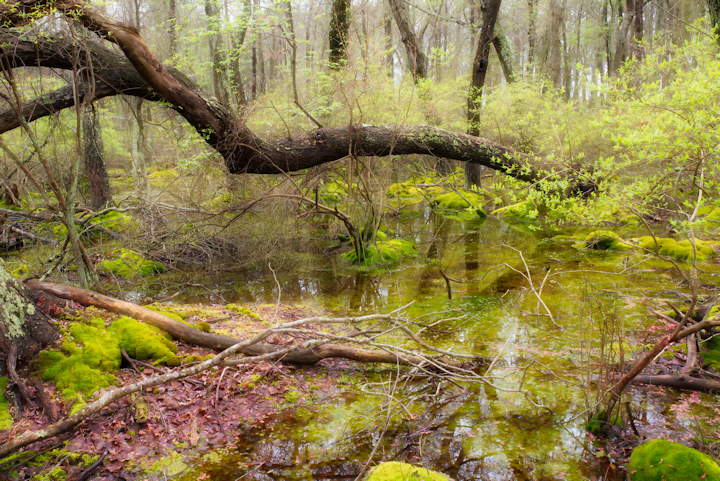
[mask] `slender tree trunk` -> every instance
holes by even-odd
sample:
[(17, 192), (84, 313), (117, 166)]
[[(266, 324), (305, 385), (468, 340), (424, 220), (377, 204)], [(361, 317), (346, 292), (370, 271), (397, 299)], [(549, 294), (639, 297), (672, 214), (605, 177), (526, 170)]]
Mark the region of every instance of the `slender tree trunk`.
[[(501, 0), (486, 0), (483, 16), (483, 22), (479, 37), (473, 64), (471, 83), (468, 93), (467, 108), (467, 116), (469, 124), (468, 133), (475, 136), (479, 135), (478, 124), (480, 120), (480, 112), (482, 97), (489, 61), (490, 50), (494, 36), (494, 29), (500, 9)], [(482, 167), (466, 164), (465, 169), (466, 186), (480, 186)]]
[(177, 53), (177, 7), (176, 0), (168, 0), (168, 33), (169, 37), (168, 40), (169, 58), (173, 58)]
[(507, 82), (510, 83), (516, 81), (513, 64), (513, 56), (510, 42), (498, 22), (495, 26), (494, 34), (492, 42), (502, 68), (504, 76)]
[(238, 106), (243, 106), (247, 105), (248, 101), (240, 68), (240, 64), (241, 50), (245, 42), (249, 22), (252, 17), (252, 5), (250, 0), (244, 0), (243, 5), (242, 24), (238, 32), (232, 35), (231, 77), (231, 92)]
[(394, 49), (393, 42), (392, 19), (391, 12), (386, 12), (383, 23), (385, 40), (384, 46), (385, 50), (385, 59), (388, 75), (392, 78), (394, 75)]
[(388, 0), (389, 5), (401, 36), (401, 40), (405, 47), (408, 63), (408, 68), (416, 81), (427, 77), (427, 58), (410, 23), (410, 18), (408, 8), (404, 0)]
[(111, 200), (111, 196), (109, 182), (103, 154), (103, 149), (99, 121), (93, 104), (89, 104), (83, 113), (82, 123), (83, 129), (84, 161), (85, 172), (89, 183), (90, 199), (90, 204), (94, 210), (99, 210), (108, 204)]
[(351, 0), (333, 0), (330, 21), (329, 36), (328, 34), (329, 44), (329, 64), (331, 68), (336, 69), (346, 63), (348, 59), (347, 46), (349, 36), (350, 18)]
[(642, 44), (644, 36), (644, 8), (645, 0), (628, 0), (628, 9), (631, 10), (632, 22), (632, 32), (631, 49), (632, 55), (638, 58), (642, 58), (644, 51)]
[(145, 128), (143, 113), (143, 99), (134, 98), (130, 100), (131, 116), (132, 114), (131, 125), (132, 138), (131, 147), (131, 158), (133, 173), (136, 183), (136, 191), (138, 196), (142, 199), (146, 199), (148, 192), (148, 185), (146, 159), (145, 153), (146, 149)]
[(223, 40), (220, 25), (220, 20), (219, 11), (216, 0), (205, 0), (205, 10), (208, 27), (208, 45), (212, 63), (212, 70), (213, 88), (215, 96), (223, 103), (227, 103), (229, 97), (225, 81), (226, 71), (225, 65), (223, 59)]
[(528, 69), (531, 74), (533, 73), (536, 53), (536, 34), (537, 12), (537, 0), (527, 0), (528, 8), (528, 29), (527, 33), (528, 49)]

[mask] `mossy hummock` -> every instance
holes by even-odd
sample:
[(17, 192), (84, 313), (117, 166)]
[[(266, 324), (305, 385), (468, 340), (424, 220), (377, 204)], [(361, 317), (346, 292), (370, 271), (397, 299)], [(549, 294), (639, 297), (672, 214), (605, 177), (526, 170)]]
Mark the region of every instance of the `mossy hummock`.
[(622, 239), (619, 235), (614, 232), (606, 230), (598, 230), (590, 233), (584, 238), (584, 247), (596, 250), (628, 250), (632, 247)]
[(482, 196), (476, 192), (464, 190), (465, 191), (456, 191), (448, 192), (436, 195), (432, 198), (431, 204), (441, 211), (461, 212), (484, 218), (488, 216), (482, 207), (484, 200)]
[(100, 267), (106, 272), (128, 279), (139, 277), (144, 277), (163, 272), (166, 270), (165, 265), (145, 258), (137, 252), (129, 249), (119, 248), (111, 252), (110, 258), (100, 262)]
[(377, 466), (370, 471), (365, 481), (453, 481), (449, 477), (441, 473), (424, 468), (401, 462), (385, 462)]
[(683, 445), (664, 440), (651, 440), (639, 446), (633, 450), (628, 467), (628, 471), (631, 481), (720, 481), (720, 467), (715, 460), (701, 452)]
[(716, 243), (697, 239), (694, 242), (694, 248), (692, 243), (687, 239), (679, 241), (671, 238), (667, 238), (647, 236), (643, 236), (632, 240), (640, 248), (655, 252), (661, 255), (674, 258), (685, 261), (691, 261), (694, 259), (700, 261), (705, 261), (715, 254), (715, 248)]
[(405, 258), (415, 256), (417, 251), (413, 243), (403, 239), (387, 239), (383, 240), (378, 240), (372, 245), (366, 248), (365, 255), (365, 259), (359, 259), (355, 250), (344, 253), (342, 256), (355, 264), (363, 266), (384, 265), (388, 265), (397, 263)]

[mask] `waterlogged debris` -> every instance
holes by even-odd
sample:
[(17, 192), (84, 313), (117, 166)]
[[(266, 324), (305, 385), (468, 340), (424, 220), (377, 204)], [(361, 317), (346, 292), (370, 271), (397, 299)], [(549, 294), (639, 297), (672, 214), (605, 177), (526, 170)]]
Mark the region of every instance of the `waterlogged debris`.
[(106, 272), (128, 279), (139, 277), (144, 277), (163, 272), (167, 269), (163, 264), (145, 258), (137, 252), (129, 249), (120, 248), (112, 251), (110, 258), (100, 262), (100, 267)]
[(720, 481), (720, 467), (714, 459), (707, 455), (689, 447), (668, 441), (659, 439), (646, 442), (633, 450), (628, 467), (628, 471), (631, 481)]
[(441, 473), (424, 468), (401, 462), (386, 462), (377, 466), (370, 471), (365, 481), (452, 481), (452, 479)]

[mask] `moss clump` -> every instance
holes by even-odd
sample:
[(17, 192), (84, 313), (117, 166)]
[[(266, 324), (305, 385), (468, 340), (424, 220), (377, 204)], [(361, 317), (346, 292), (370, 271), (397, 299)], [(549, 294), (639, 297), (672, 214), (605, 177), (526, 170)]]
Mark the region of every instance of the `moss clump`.
[(695, 250), (689, 239), (678, 241), (674, 239), (648, 236), (644, 236), (633, 240), (640, 248), (646, 249), (662, 255), (686, 261), (696, 260), (703, 261), (708, 259), (715, 254), (714, 247), (715, 243), (699, 240), (695, 240)]
[(367, 476), (366, 481), (451, 481), (451, 478), (441, 473), (423, 468), (400, 462), (385, 462), (372, 469)]
[(111, 254), (111, 258), (100, 262), (100, 267), (107, 272), (127, 279), (138, 277), (144, 277), (165, 271), (165, 266), (157, 262), (146, 259), (135, 251), (123, 248), (115, 249)]
[[(720, 337), (714, 336), (704, 344), (705, 349), (703, 353), (703, 359), (708, 366), (716, 371), (720, 371)], [(717, 316), (717, 313), (713, 314), (711, 310), (707, 317), (709, 319)]]
[(710, 457), (694, 449), (678, 444), (664, 440), (651, 440), (639, 446), (633, 450), (628, 467), (628, 471), (631, 481), (720, 481), (720, 466)]
[(394, 201), (394, 204), (399, 207), (407, 206), (417, 204), (425, 199), (425, 195), (423, 189), (415, 185), (414, 182), (409, 181), (407, 182), (391, 184), (386, 191), (387, 196)]
[(261, 316), (250, 309), (244, 306), (239, 305), (235, 304), (229, 304), (225, 306), (226, 309), (231, 310), (244, 315), (252, 319), (258, 320), (262, 320)]
[(357, 265), (368, 266), (384, 264), (394, 264), (407, 257), (415, 256), (417, 252), (412, 242), (401, 239), (388, 239), (377, 241), (366, 249), (364, 259), (359, 259), (355, 250), (344, 253), (342, 256)]
[(129, 317), (124, 316), (113, 322), (107, 330), (115, 336), (119, 345), (120, 349), (125, 350), (132, 359), (143, 360), (147, 360), (152, 359), (159, 363), (173, 364), (177, 364), (176, 357), (177, 347), (164, 332), (153, 326), (141, 322)]
[(441, 212), (458, 214), (461, 213), (466, 215), (456, 219), (459, 220), (470, 220), (474, 217), (485, 218), (488, 214), (482, 209), (483, 201), (482, 196), (476, 192), (464, 190), (460, 191), (447, 192), (435, 195), (430, 204)]
[(5, 392), (8, 382), (8, 377), (0, 377), (0, 430), (4, 430), (8, 429), (12, 426), (13, 422), (13, 418), (10, 412), (8, 400), (6, 399)]
[(62, 467), (56, 466), (45, 472), (35, 475), (31, 479), (35, 481), (63, 481), (67, 480), (68, 474)]
[(85, 324), (75, 324), (70, 327), (68, 334), (59, 351), (50, 350), (42, 351), (39, 356), (38, 367), (43, 379), (54, 382), (64, 399), (74, 403), (71, 412), (79, 410), (95, 392), (114, 384), (117, 380), (113, 373), (120, 368), (121, 356), (119, 344), (114, 335), (106, 330), (102, 319), (91, 319)]
[(589, 233), (584, 240), (584, 247), (596, 250), (625, 250), (630, 249), (630, 246), (617, 234), (611, 231), (605, 230), (599, 230)]
[(536, 220), (539, 215), (538, 209), (532, 201), (526, 200), (528, 201), (523, 201), (496, 209), (491, 214), (511, 220), (527, 222)]
[[(83, 236), (87, 238), (95, 238), (103, 235), (102, 230), (96, 228), (101, 227), (110, 231), (118, 233), (125, 232), (137, 226), (137, 224), (131, 216), (123, 212), (112, 210), (101, 215), (94, 217), (88, 221), (83, 230)], [(62, 239), (67, 235), (67, 228), (61, 224), (55, 224), (52, 228), (53, 233), (58, 237)], [(78, 221), (85, 221), (91, 214), (84, 213), (77, 216)]]

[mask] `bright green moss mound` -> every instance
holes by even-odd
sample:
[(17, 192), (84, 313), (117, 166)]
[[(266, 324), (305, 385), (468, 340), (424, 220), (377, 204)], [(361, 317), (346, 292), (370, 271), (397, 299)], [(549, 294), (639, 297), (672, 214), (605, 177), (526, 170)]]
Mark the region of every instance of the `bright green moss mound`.
[(135, 251), (123, 248), (120, 248), (113, 251), (111, 255), (111, 259), (104, 260), (100, 262), (100, 267), (107, 272), (127, 279), (138, 277), (144, 277), (165, 271), (165, 265), (146, 259)]
[(528, 200), (505, 206), (497, 209), (490, 213), (493, 215), (498, 216), (511, 220), (525, 222), (537, 220), (539, 212), (533, 202)]
[(664, 440), (651, 440), (635, 448), (631, 456), (628, 467), (628, 471), (631, 481), (720, 481), (720, 466), (710, 457), (694, 449)]
[(399, 462), (385, 462), (372, 469), (369, 473), (365, 481), (452, 481), (452, 479), (441, 473), (433, 471), (420, 467), (414, 466), (410, 464)]
[(250, 309), (246, 307), (240, 305), (234, 304), (229, 304), (225, 306), (226, 309), (234, 311), (244, 315), (252, 319), (262, 320), (261, 316)]
[(648, 236), (645, 236), (632, 240), (641, 248), (656, 252), (662, 255), (686, 261), (696, 260), (703, 261), (708, 259), (715, 254), (714, 247), (715, 243), (699, 240), (695, 240), (695, 248), (693, 251), (693, 244), (688, 240), (678, 241), (674, 239)]
[[(483, 199), (481, 195), (472, 191), (463, 190), (443, 193), (433, 196), (431, 204), (441, 212), (459, 214), (463, 214), (455, 220), (471, 220), (478, 217), (484, 219), (487, 215), (482, 207), (483, 203)], [(450, 215), (451, 218), (456, 218)]]
[(5, 390), (7, 386), (8, 382), (8, 377), (0, 377), (0, 430), (5, 430), (11, 427), (13, 423), (13, 419), (9, 409), (9, 404), (6, 398), (5, 394)]
[(166, 363), (175, 364), (177, 347), (168, 337), (164, 332), (157, 328), (141, 322), (129, 317), (124, 316), (113, 322), (108, 328), (108, 331), (113, 334), (117, 340), (120, 348), (126, 351), (131, 358), (139, 360), (155, 360), (159, 363)]
[(630, 249), (630, 246), (617, 234), (611, 231), (603, 230), (598, 230), (590, 233), (584, 239), (585, 242), (584, 247), (596, 250), (625, 250)]
[(64, 399), (74, 402), (72, 412), (76, 411), (84, 405), (94, 392), (114, 384), (118, 380), (112, 373), (120, 369), (121, 357), (119, 344), (114, 335), (106, 330), (101, 319), (94, 319), (82, 324), (74, 324), (70, 327), (69, 332), (59, 351), (48, 350), (40, 352), (38, 366), (43, 380), (54, 382)]
[[(703, 352), (703, 358), (706, 364), (710, 367), (716, 371), (720, 371), (720, 337), (714, 336), (708, 341), (704, 344), (705, 349)], [(712, 318), (712, 315), (708, 315), (707, 318)]]
[[(135, 220), (129, 215), (123, 212), (112, 210), (101, 215), (94, 217), (88, 222), (89, 226), (85, 227), (83, 236), (92, 238), (103, 234), (101, 230), (91, 228), (94, 227), (100, 227), (116, 233), (125, 232), (137, 226)], [(60, 238), (64, 238), (67, 234), (67, 228), (61, 224), (56, 224), (52, 229), (54, 234)], [(77, 216), (78, 220), (86, 220), (89, 214), (82, 214)]]
[(417, 252), (412, 242), (401, 239), (388, 239), (377, 241), (366, 249), (365, 259), (359, 259), (355, 250), (344, 253), (342, 256), (350, 261), (354, 264), (365, 266), (369, 266), (383, 264), (394, 264), (407, 257), (415, 256)]

